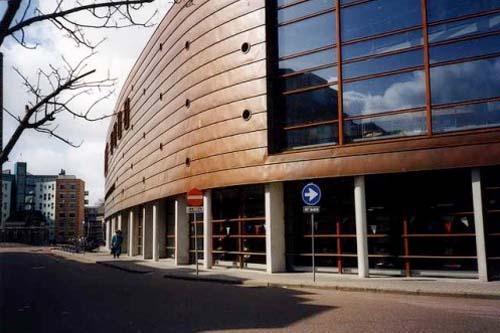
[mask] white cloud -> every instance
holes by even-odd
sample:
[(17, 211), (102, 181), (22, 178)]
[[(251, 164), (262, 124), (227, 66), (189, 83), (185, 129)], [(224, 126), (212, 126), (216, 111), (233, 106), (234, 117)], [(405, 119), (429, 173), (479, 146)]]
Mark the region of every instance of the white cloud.
[[(76, 142), (84, 141), (82, 146), (76, 149), (46, 135), (30, 130), (26, 131), (16, 145), (3, 169), (12, 169), (15, 161), (24, 161), (28, 163), (28, 172), (35, 174), (57, 174), (62, 168), (69, 174), (73, 174), (85, 181), (91, 205), (104, 196), (103, 155), (107, 127), (109, 120), (90, 122), (74, 119), (68, 115), (57, 119), (60, 134)], [(2, 50), (4, 54), (4, 105), (8, 110), (21, 115), (28, 98), (19, 78), (12, 69), (12, 65), (18, 67), (25, 74), (33, 78), (38, 68), (50, 64), (61, 65), (61, 54), (70, 62), (76, 62), (90, 51), (82, 47), (78, 48), (50, 23), (35, 25), (28, 30), (31, 39), (35, 38), (43, 43), (35, 50), (27, 50), (12, 41), (4, 43)], [(89, 67), (97, 70), (96, 77), (105, 77), (109, 70), (110, 76), (118, 80), (115, 94), (108, 100), (99, 105), (94, 114), (107, 114), (112, 112), (121, 87), (137, 58), (153, 32), (154, 28), (133, 27), (119, 30), (107, 29), (88, 30), (88, 36), (97, 41), (106, 36), (107, 41), (98, 48), (98, 54), (89, 61)], [(139, 20), (149, 17), (155, 10), (159, 10), (158, 23), (171, 5), (166, 1), (155, 1), (137, 16)], [(16, 122), (4, 113), (3, 141), (5, 145), (16, 127)], [(45, 0), (40, 2), (46, 11), (55, 2)], [(84, 104), (77, 106), (83, 110)]]

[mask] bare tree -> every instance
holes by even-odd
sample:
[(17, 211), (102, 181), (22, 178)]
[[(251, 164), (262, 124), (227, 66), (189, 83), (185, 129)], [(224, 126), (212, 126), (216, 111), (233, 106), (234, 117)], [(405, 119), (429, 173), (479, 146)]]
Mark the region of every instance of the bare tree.
[[(92, 80), (88, 77), (96, 72), (87, 68), (86, 61), (92, 56), (96, 54), (95, 49), (103, 40), (94, 41), (86, 37), (85, 30), (93, 29), (120, 28), (134, 26), (149, 27), (156, 12), (146, 20), (140, 21), (135, 17), (145, 4), (151, 3), (156, 0), (53, 0), (53, 9), (48, 12), (44, 12), (30, 0), (7, 0), (7, 6), (0, 23), (0, 47), (6, 38), (12, 38), (25, 48), (35, 48), (39, 45), (29, 39), (28, 28), (34, 25), (50, 22), (79, 46), (86, 46), (90, 51), (90, 55), (84, 58), (74, 66), (63, 59), (64, 66), (60, 68), (49, 64), (50, 70), (39, 69), (34, 82), (18, 68), (14, 69), (20, 77), (32, 100), (24, 106), (24, 113), (4, 109), (0, 100), (0, 108), (18, 122), (18, 126), (0, 154), (0, 165), (8, 160), (8, 156), (24, 131), (29, 129), (48, 134), (72, 146), (77, 147), (82, 143), (76, 144), (60, 135), (56, 131), (58, 127), (54, 122), (57, 116), (65, 112), (75, 117), (91, 121), (99, 120), (111, 115), (92, 117), (91, 112), (99, 102), (103, 101), (111, 95), (114, 82), (109, 76), (103, 79)], [(102, 93), (85, 111), (78, 111), (72, 106), (79, 98), (89, 95), (96, 90)], [(193, 4), (193, 0), (174, 0), (169, 2), (177, 3), (187, 7)], [(0, 79), (0, 88), (3, 92), (3, 84)]]

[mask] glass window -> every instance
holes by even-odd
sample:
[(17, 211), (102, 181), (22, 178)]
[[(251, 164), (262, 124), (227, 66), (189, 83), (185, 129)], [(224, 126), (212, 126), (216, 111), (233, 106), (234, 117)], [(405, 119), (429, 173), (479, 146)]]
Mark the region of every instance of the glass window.
[(500, 96), (500, 58), (487, 59), (474, 61), (431, 68), (430, 75), (432, 103), (436, 104), (451, 103), (479, 99), (490, 98)]
[(286, 131), (286, 146), (290, 148), (294, 147), (298, 147), (312, 145), (322, 144), (337, 143), (338, 139), (338, 128), (337, 124), (332, 124), (330, 125), (323, 125), (298, 129), (290, 130)]
[(291, 125), (303, 124), (335, 119), (337, 118), (338, 114), (337, 110), (338, 98), (337, 86), (330, 87), (300, 93), (287, 95), (284, 98), (285, 116), (285, 124), (290, 126)]
[(345, 137), (348, 142), (353, 142), (378, 139), (383, 139), (397, 137), (422, 135), (426, 133), (426, 117), (425, 112), (415, 112), (411, 113), (384, 116), (373, 118), (368, 118), (345, 121), (344, 129)]
[(335, 31), (335, 17), (331, 12), (305, 20), (278, 27), (278, 39), (279, 55), (280, 57), (304, 51), (326, 46), (334, 44), (336, 42)]
[(278, 22), (280, 23), (302, 17), (334, 7), (334, 0), (311, 0), (305, 2), (299, 3), (295, 5), (278, 10)]
[(485, 37), (482, 38), (438, 46), (432, 47), (430, 49), (430, 62), (433, 63), (458, 59), (496, 53), (500, 52), (500, 35), (493, 36)]
[(463, 130), (500, 126), (500, 102), (493, 102), (463, 106), (459, 106), (442, 109), (433, 110), (432, 116), (433, 132), (440, 133)]
[(342, 41), (348, 41), (354, 39), (411, 27), (421, 25), (422, 21), (421, 16), (421, 7), (420, 0), (376, 0), (341, 9), (342, 25)]
[(380, 113), (387, 111), (400, 110), (425, 106), (425, 78), (423, 70), (393, 75), (350, 83), (343, 84), (343, 104), (345, 117)]
[(462, 16), (493, 9), (500, 8), (500, 1), (496, 0), (442, 0), (437, 1), (435, 0), (427, 0), (428, 21), (431, 22)]
[(315, 71), (306, 73), (292, 76), (285, 79), (285, 90), (292, 90), (324, 84), (330, 82), (337, 82), (337, 67), (331, 67), (329, 68), (322, 69)]
[(477, 17), (466, 20), (442, 24), (437, 26), (429, 27), (429, 43), (437, 42), (455, 38), (464, 37), (480, 33), (500, 30), (500, 14), (495, 14), (481, 17)]
[(374, 58), (343, 65), (343, 78), (345, 79), (380, 73), (416, 66), (423, 65), (423, 52), (419, 50), (396, 54), (383, 57)]
[(374, 55), (421, 45), (423, 44), (423, 38), (421, 29), (416, 30), (394, 35), (388, 37), (378, 38), (363, 42), (360, 42), (343, 46), (342, 51), (342, 56), (343, 60), (364, 56)]
[(334, 48), (306, 55), (279, 61), (280, 74), (284, 74), (303, 70), (309, 68), (337, 62), (337, 53), (335, 48)]

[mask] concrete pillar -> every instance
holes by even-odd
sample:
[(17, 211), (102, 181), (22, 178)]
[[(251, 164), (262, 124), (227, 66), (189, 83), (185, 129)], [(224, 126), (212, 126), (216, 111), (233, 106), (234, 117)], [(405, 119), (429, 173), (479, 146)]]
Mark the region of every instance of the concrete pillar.
[(136, 253), (136, 242), (134, 242), (134, 238), (136, 238), (136, 230), (134, 230), (134, 225), (137, 223), (134, 223), (134, 214), (133, 210), (130, 210), (128, 214), (128, 255), (133, 257)]
[(487, 262), (486, 243), (484, 223), (483, 208), (482, 199), (481, 176), (479, 167), (471, 170), (473, 204), (476, 245), (478, 272), (479, 281), (488, 282), (488, 271)]
[(158, 240), (159, 236), (158, 231), (158, 204), (156, 203), (154, 204), (153, 204), (151, 208), (152, 208), (152, 258), (155, 262), (159, 260), (159, 247)]
[(186, 210), (187, 205), (185, 195), (179, 195), (176, 199), (174, 203), (175, 225), (175, 265), (184, 265), (189, 263), (189, 219)]
[(203, 231), (204, 229), (203, 240), (204, 240), (203, 247), (204, 263), (203, 267), (206, 269), (212, 268), (213, 259), (212, 256), (212, 247), (213, 249), (212, 240), (212, 203), (211, 190), (205, 190), (203, 193)]
[(284, 206), (283, 183), (280, 182), (265, 184), (265, 211), (266, 251), (266, 269), (268, 273), (283, 272), (286, 270), (285, 241), (285, 229)]
[(146, 205), (143, 209), (143, 229), (142, 248), (143, 254), (142, 252), (143, 259), (153, 259), (153, 255), (152, 251), (153, 247), (152, 242), (153, 242), (152, 235), (153, 237), (152, 228), (153, 224), (152, 213), (153, 209), (150, 205)]
[(119, 213), (117, 217), (117, 229), (115, 230), (122, 230), (122, 213)]
[(111, 249), (111, 220), (109, 219), (107, 219), (105, 224), (106, 230), (106, 247), (109, 249)]
[(111, 224), (111, 237), (115, 234), (116, 228), (116, 217), (114, 217), (110, 220), (112, 221)]
[(364, 176), (356, 176), (354, 179), (355, 188), (354, 189), (356, 229), (357, 250), (358, 268), (358, 276), (362, 278), (369, 277), (368, 249), (367, 234), (367, 220), (366, 209), (365, 186), (365, 180)]

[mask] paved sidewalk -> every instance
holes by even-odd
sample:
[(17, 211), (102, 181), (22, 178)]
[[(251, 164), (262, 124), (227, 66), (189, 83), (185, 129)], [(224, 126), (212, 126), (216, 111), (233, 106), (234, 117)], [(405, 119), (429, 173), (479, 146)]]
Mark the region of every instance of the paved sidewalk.
[(113, 259), (109, 252), (78, 254), (74, 254), (52, 249), (52, 253), (70, 259), (90, 263), (96, 263), (132, 273), (141, 274), (152, 273), (161, 274), (167, 278), (208, 281), (224, 283), (269, 287), (320, 288), (338, 290), (423, 295), (500, 299), (500, 281), (484, 283), (475, 280), (455, 279), (380, 277), (375, 277), (367, 279), (361, 279), (353, 275), (344, 275), (321, 273), (316, 273), (316, 282), (312, 282), (312, 273), (285, 273), (269, 274), (259, 271), (242, 270), (233, 268), (216, 268), (206, 271), (200, 268), (199, 277), (196, 277), (194, 265), (175, 266), (172, 259), (162, 259), (157, 262), (149, 260), (143, 260), (139, 257), (122, 256), (119, 260)]

